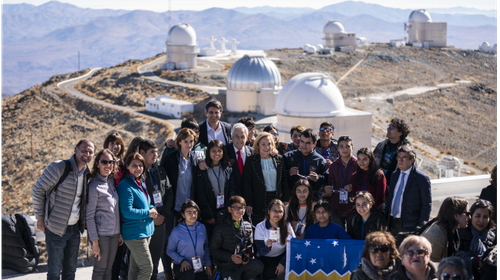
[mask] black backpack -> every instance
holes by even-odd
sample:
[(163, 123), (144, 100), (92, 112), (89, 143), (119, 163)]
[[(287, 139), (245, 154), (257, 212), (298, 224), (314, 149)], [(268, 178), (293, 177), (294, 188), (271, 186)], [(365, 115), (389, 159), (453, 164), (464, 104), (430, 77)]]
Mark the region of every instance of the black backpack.
[(27, 214), (2, 214), (2, 262), (3, 268), (12, 269), (22, 273), (34, 272), (39, 262), (40, 253), (37, 244), (34, 222)]
[(396, 246), (398, 249), (400, 245), (404, 239), (410, 235), (415, 235), (419, 236), (428, 228), (437, 221), (437, 218), (435, 218), (427, 222), (421, 227), (417, 227), (414, 231), (406, 232), (399, 232), (396, 237)]

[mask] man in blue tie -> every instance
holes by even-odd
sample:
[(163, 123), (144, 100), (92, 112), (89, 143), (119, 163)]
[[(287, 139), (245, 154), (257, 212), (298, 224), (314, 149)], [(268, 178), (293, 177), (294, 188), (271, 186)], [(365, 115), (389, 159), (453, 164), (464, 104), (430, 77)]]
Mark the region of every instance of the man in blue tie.
[(432, 202), (431, 191), (431, 185), (429, 177), (415, 167), (415, 162), (416, 154), (410, 145), (403, 145), (397, 151), (397, 161), (399, 169), (392, 174), (392, 179), (388, 191), (386, 215), (388, 216), (389, 226), (391, 232), (395, 237), (398, 232), (406, 232), (413, 231), (418, 226), (422, 226), (425, 222), (429, 220)]

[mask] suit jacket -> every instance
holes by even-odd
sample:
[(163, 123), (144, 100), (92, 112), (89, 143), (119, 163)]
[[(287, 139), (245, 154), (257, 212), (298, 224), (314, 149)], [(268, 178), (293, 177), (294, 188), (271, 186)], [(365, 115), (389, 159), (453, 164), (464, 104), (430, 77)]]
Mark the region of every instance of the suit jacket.
[[(266, 194), (265, 182), (262, 170), (261, 159), (260, 154), (254, 154), (253, 156), (247, 157), (244, 172), (244, 181), (243, 196), (248, 206), (253, 206), (252, 217), (256, 216), (255, 220), (264, 220), (267, 206), (264, 198)], [(289, 201), (289, 190), (284, 161), (281, 155), (272, 156), (273, 162), (277, 172), (276, 183), (276, 198), (285, 201)]]
[[(235, 195), (242, 195), (242, 191), (244, 183), (244, 181), (243, 177), (245, 177), (240, 174), (239, 164), (238, 166), (237, 160), (237, 156), (234, 150), (234, 144), (230, 143), (226, 148), (228, 155), (228, 157), (231, 163), (233, 170), (233, 174), (235, 186)], [(253, 149), (252, 148), (245, 145), (244, 146), (242, 150), (246, 155), (246, 161), (243, 166), (247, 163), (250, 156), (254, 155)]]
[[(422, 226), (425, 222), (429, 220), (432, 205), (431, 186), (429, 177), (415, 167), (414, 165), (410, 170), (410, 172), (403, 195), (401, 211), (401, 215), (403, 231), (407, 232), (412, 231), (418, 226)], [(392, 175), (395, 180), (391, 180), (390, 186), (387, 192), (388, 194), (387, 198), (386, 213), (388, 221), (390, 221), (390, 217), (393, 199), (396, 186), (401, 170), (397, 169)]]
[[(207, 146), (208, 146), (209, 141), (208, 140), (207, 128), (208, 124), (207, 125), (207, 120), (203, 121), (199, 126), (200, 135), (199, 133), (199, 140), (197, 141)], [(230, 143), (231, 141), (231, 125), (225, 122), (219, 121), (219, 125), (221, 126), (225, 141), (226, 141), (226, 145)]]

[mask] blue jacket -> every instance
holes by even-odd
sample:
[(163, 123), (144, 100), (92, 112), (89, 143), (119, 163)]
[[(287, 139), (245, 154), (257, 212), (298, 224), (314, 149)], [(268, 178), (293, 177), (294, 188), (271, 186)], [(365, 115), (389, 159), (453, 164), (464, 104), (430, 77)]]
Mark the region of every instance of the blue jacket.
[(320, 227), (317, 223), (310, 226), (308, 228), (305, 234), (305, 239), (352, 239), (342, 227), (338, 225), (331, 222), (325, 227)]
[[(211, 262), (209, 253), (208, 240), (205, 226), (198, 221), (192, 226), (188, 226), (183, 222), (180, 223), (173, 229), (168, 241), (167, 253), (173, 260), (175, 264), (181, 264), (182, 260), (187, 260), (192, 267), (192, 257), (197, 256), (203, 259), (206, 266), (211, 266)], [(194, 248), (193, 240), (196, 245), (196, 252)]]
[[(155, 207), (149, 204), (149, 198), (137, 185), (132, 176), (127, 176), (126, 178), (122, 179), (117, 188), (119, 196), (120, 211), (122, 215), (122, 220), (121, 233), (124, 240), (127, 241), (149, 237), (153, 234), (154, 230), (153, 220), (150, 216), (149, 208), (150, 209)], [(144, 190), (147, 190), (143, 180), (142, 186)]]

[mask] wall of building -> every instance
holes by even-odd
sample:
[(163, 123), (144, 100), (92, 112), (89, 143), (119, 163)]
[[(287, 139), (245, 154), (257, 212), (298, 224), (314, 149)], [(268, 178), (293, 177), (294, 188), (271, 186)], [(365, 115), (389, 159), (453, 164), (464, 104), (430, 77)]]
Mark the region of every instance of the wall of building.
[(161, 114), (178, 118), (182, 118), (183, 113), (193, 112), (194, 108), (193, 103), (189, 103), (179, 104), (176, 99), (174, 102), (170, 102), (170, 100), (166, 99), (146, 98), (146, 110), (150, 112), (160, 113)]
[(233, 112), (245, 112), (249, 111), (252, 112), (256, 112), (257, 100), (257, 92), (252, 90), (235, 90), (227, 89), (227, 110)]
[(196, 50), (196, 46), (177, 46), (167, 45), (167, 49), (166, 53), (167, 59), (166, 59), (168, 67), (169, 63), (174, 63), (176, 69), (186, 69), (195, 68), (197, 64), (196, 63), (196, 59), (197, 55)]
[(416, 42), (422, 43), (423, 46), (434, 47), (446, 47), (447, 41), (447, 22), (408, 22), (408, 41), (411, 45), (411, 43)]
[(323, 42), (324, 49), (325, 48), (330, 48), (334, 49), (339, 47), (342, 46), (351, 46), (356, 47), (356, 34), (354, 33), (324, 33)]

